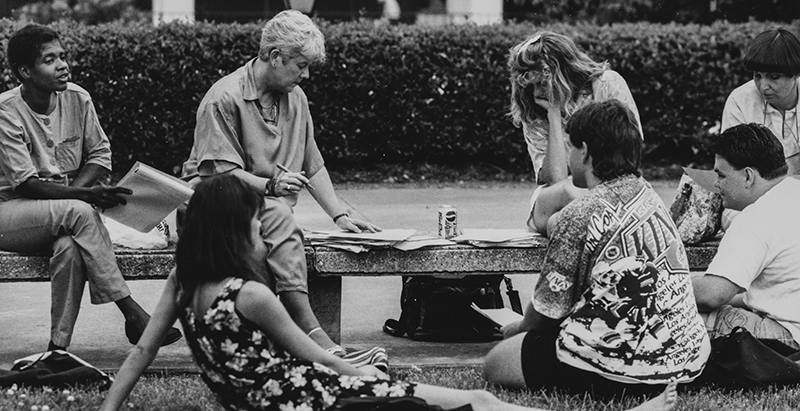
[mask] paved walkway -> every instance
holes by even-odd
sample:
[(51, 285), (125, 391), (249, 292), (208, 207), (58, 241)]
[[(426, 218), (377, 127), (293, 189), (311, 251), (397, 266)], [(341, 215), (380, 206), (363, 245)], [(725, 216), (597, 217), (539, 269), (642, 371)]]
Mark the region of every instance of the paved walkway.
[[(438, 205), (451, 204), (457, 206), (460, 228), (516, 228), (524, 222), (529, 195), (527, 185), (472, 184), (468, 186), (422, 187), (341, 186), (337, 190), (339, 196), (373, 222), (384, 228), (411, 228), (419, 231), (436, 232)], [(387, 348), (391, 365), (478, 364), (494, 343), (424, 343), (388, 336), (380, 330), (385, 319), (399, 317), (400, 277), (387, 278), (343, 278), (342, 342), (347, 347), (383, 346)], [(0, 283), (0, 369), (9, 369), (13, 360), (45, 349), (49, 336), (50, 282), (33, 283)], [(101, 369), (117, 369), (132, 346), (126, 341), (122, 316), (113, 304), (92, 306), (86, 292), (70, 350)], [(194, 370), (189, 351), (184, 340), (161, 350), (151, 369)], [(295, 210), (298, 222), (307, 229), (336, 229), (310, 196), (303, 194)], [(134, 298), (149, 312), (156, 306), (164, 280), (129, 281)], [(529, 298), (536, 276), (511, 276), (515, 288), (519, 290), (524, 303)], [(675, 191), (676, 183), (653, 183), (668, 205)]]

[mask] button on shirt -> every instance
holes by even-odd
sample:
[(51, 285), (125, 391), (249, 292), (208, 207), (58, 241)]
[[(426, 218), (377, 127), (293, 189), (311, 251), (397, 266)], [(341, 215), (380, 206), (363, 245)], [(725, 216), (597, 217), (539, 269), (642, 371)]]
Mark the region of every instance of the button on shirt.
[(34, 177), (45, 179), (66, 181), (65, 177), (77, 175), (83, 161), (87, 164), (96, 164), (111, 171), (111, 154), (110, 143), (99, 122), (89, 94), (86, 90), (72, 83), (68, 83), (67, 90), (57, 93), (57, 100), (55, 110), (47, 116), (34, 112), (21, 97), (21, 88), (17, 87), (0, 94), (0, 202), (19, 197), (14, 191), (18, 186), (29, 178)]
[[(313, 126), (306, 95), (298, 85), (288, 94), (281, 93), (278, 98), (277, 121), (268, 120), (261, 110), (253, 67), (254, 59), (231, 74), (221, 79), (210, 88), (198, 108), (194, 142), (189, 159), (184, 163), (183, 172), (184, 177), (196, 174), (203, 176), (213, 175), (239, 168), (259, 177), (274, 178), (280, 171), (276, 164), (281, 164), (296, 172), (304, 171), (309, 179), (324, 167), (324, 161), (314, 139)], [(297, 203), (297, 194), (280, 197), (292, 207)]]

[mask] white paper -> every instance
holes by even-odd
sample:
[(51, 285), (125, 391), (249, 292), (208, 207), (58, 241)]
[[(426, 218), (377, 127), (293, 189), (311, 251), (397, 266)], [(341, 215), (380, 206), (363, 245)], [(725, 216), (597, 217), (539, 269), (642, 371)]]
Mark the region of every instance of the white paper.
[(414, 235), (393, 246), (395, 248), (404, 251), (408, 251), (430, 246), (438, 246), (455, 245), (455, 242), (437, 236), (421, 235)]
[(526, 239), (532, 239), (537, 237), (541, 237), (541, 235), (537, 233), (532, 233), (523, 229), (463, 229), (462, 234), (451, 239), (456, 242), (467, 241), (494, 242), (498, 243)]
[(380, 232), (373, 233), (369, 232), (355, 233), (347, 231), (307, 231), (305, 235), (307, 239), (318, 240), (324, 240), (328, 239), (335, 240), (349, 240), (366, 243), (373, 241), (398, 242), (405, 240), (414, 234), (416, 230), (408, 229), (387, 229)]
[(127, 204), (113, 207), (102, 212), (105, 216), (143, 233), (149, 232), (171, 212), (176, 209), (191, 197), (193, 191), (188, 184), (175, 177), (171, 176), (141, 162), (136, 162), (116, 186), (132, 189), (132, 194), (125, 196)]
[(473, 302), (471, 305), (472, 309), (476, 311), (492, 321), (499, 326), (502, 327), (512, 323), (523, 319), (522, 315), (508, 308), (490, 309), (484, 309), (479, 307)]
[(712, 170), (705, 170), (683, 167), (684, 172), (694, 181), (701, 187), (711, 192), (715, 193), (719, 192), (715, 185), (717, 177), (716, 173)]

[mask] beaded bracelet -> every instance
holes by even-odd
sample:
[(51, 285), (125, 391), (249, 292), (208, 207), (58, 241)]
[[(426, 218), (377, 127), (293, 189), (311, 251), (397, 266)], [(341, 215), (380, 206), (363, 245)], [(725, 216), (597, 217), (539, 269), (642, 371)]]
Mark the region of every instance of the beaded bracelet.
[(338, 219), (342, 218), (343, 217), (349, 217), (349, 214), (346, 212), (339, 214), (334, 217), (333, 218), (333, 222), (336, 223), (337, 223)]
[(277, 182), (279, 180), (276, 178), (272, 178), (267, 181), (265, 189), (265, 194), (268, 196), (277, 197), (277, 195), (275, 191)]

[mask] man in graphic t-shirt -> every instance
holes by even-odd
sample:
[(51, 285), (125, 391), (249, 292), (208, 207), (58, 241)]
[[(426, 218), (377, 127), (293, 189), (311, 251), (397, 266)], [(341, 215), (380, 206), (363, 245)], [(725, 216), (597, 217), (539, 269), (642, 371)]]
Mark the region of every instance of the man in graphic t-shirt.
[(686, 253), (668, 211), (655, 191), (640, 175), (641, 140), (634, 115), (617, 100), (590, 104), (575, 113), (566, 126), (571, 148), (569, 164), (576, 186), (588, 188), (588, 194), (570, 203), (550, 221), (553, 230), (539, 280), (523, 319), (504, 328), (505, 339), (488, 354), (484, 367), (485, 377), (491, 382), (511, 387), (543, 388), (548, 387), (613, 396), (657, 393), (672, 379), (687, 383), (700, 375), (708, 356), (710, 347), (704, 325), (694, 303)]

